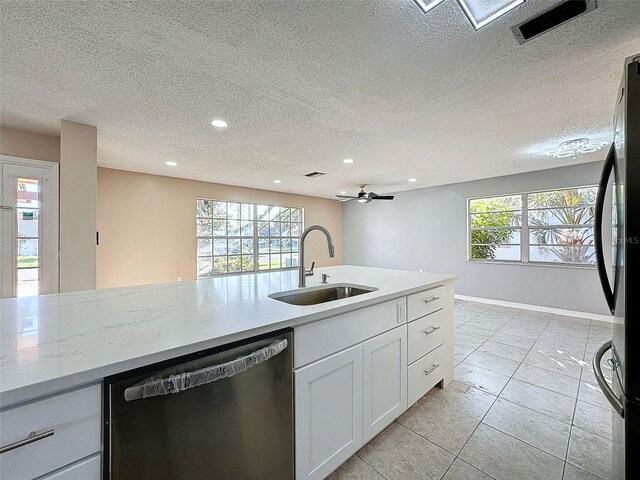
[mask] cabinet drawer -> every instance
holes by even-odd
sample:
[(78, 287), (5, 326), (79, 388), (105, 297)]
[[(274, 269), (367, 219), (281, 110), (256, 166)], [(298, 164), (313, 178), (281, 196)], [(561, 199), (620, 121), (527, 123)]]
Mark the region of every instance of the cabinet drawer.
[(435, 350), (424, 356), (412, 364), (408, 368), (408, 406), (412, 405), (438, 383), (444, 378), (444, 370), (445, 351), (444, 346), (440, 346)]
[(322, 320), (294, 328), (294, 368), (297, 369), (303, 366), (392, 329), (406, 322), (406, 296), (401, 298)]
[(434, 288), (408, 296), (408, 321), (414, 320), (447, 306), (447, 288), (445, 285)]
[(102, 391), (101, 384), (91, 386), (5, 410), (0, 413), (0, 445), (5, 447), (28, 438), (31, 432), (38, 434), (54, 431), (52, 435), (8, 451), (0, 455), (0, 477), (14, 480), (29, 479), (43, 475), (101, 451), (101, 419)]
[(412, 363), (444, 343), (446, 340), (445, 332), (447, 331), (446, 324), (448, 317), (448, 309), (445, 308), (420, 318), (408, 324), (408, 364)]
[(39, 480), (100, 480), (101, 476), (101, 455), (97, 453), (97, 455), (90, 457), (49, 475), (44, 476)]

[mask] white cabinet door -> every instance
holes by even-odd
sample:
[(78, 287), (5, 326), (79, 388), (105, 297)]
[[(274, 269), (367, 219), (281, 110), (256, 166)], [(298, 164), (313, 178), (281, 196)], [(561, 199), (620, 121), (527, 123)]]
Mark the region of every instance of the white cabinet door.
[(407, 326), (402, 326), (366, 341), (363, 345), (364, 360), (363, 427), (363, 443), (367, 442), (390, 424), (407, 409)]
[(362, 446), (362, 379), (363, 349), (360, 344), (307, 366), (295, 372), (295, 385), (296, 479), (323, 479), (352, 455)]

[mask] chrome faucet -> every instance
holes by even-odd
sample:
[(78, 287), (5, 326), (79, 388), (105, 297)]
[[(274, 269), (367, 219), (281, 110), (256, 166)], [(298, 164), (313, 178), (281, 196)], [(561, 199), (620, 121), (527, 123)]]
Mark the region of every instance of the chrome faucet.
[(300, 254), (299, 277), (299, 288), (302, 288), (306, 286), (306, 276), (313, 276), (313, 266), (311, 270), (305, 270), (304, 255), (304, 245), (306, 237), (311, 231), (316, 230), (320, 231), (325, 234), (327, 239), (329, 255), (332, 259), (335, 255), (335, 250), (330, 233), (325, 227), (318, 225), (313, 225), (305, 229), (300, 238)]

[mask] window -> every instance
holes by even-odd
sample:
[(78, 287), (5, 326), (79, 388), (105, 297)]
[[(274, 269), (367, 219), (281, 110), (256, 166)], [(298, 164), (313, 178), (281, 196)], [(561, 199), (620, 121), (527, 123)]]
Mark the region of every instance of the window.
[(504, 196), (473, 199), (469, 199), (469, 259), (485, 261), (509, 261), (513, 262), (588, 265), (596, 263), (593, 238), (594, 206), (597, 189), (594, 185), (588, 187), (536, 192)]
[(298, 266), (299, 256), (299, 239), (303, 223), (303, 208), (251, 204), (204, 199), (198, 199), (197, 203), (196, 216), (197, 248), (197, 277), (202, 278), (220, 274), (291, 268)]

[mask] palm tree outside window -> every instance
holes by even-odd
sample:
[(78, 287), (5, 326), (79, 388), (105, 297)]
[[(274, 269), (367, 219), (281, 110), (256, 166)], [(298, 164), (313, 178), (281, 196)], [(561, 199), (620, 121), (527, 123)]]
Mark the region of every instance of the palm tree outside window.
[(597, 186), (588, 186), (555, 190), (470, 199), (468, 204), (469, 226), (469, 261), (512, 262), (552, 264), (595, 265), (594, 233), (593, 226)]

